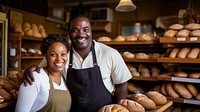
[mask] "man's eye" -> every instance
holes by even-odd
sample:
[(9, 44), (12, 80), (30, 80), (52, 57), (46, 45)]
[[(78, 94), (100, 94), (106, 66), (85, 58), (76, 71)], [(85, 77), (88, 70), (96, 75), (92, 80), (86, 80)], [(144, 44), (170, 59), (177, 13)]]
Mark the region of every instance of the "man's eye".
[(75, 33), (79, 31), (76, 29), (72, 29), (71, 32), (75, 32)]
[(84, 31), (85, 32), (89, 32), (91, 30), (89, 28), (85, 28)]

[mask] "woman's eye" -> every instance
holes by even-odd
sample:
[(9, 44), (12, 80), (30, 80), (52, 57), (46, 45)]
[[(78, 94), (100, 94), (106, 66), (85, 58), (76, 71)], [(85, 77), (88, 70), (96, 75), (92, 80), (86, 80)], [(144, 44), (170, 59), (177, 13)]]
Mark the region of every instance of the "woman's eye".
[(56, 57), (56, 54), (51, 54), (52, 57)]
[(61, 56), (64, 56), (62, 57), (66, 56), (66, 53), (62, 53)]

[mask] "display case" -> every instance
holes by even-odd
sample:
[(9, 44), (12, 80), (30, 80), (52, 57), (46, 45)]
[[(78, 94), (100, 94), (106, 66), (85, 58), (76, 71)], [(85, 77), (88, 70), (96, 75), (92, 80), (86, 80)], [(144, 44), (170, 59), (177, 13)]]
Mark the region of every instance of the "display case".
[(7, 34), (8, 30), (7, 32), (8, 26), (8, 21), (6, 17), (6, 14), (1, 12), (0, 13), (0, 75), (2, 76), (6, 76), (7, 74)]

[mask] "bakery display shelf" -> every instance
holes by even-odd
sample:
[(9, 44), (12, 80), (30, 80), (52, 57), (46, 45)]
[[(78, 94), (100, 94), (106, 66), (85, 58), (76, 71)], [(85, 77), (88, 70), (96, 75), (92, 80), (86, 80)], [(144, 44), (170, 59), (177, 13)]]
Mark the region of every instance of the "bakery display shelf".
[(0, 103), (0, 108), (9, 107), (10, 106), (14, 106), (16, 103), (16, 101), (10, 101), (6, 102)]
[(159, 80), (164, 81), (162, 80), (169, 81), (176, 81), (183, 82), (196, 83), (200, 83), (200, 79), (186, 78), (175, 77), (171, 76), (161, 75), (159, 76), (157, 76), (157, 80)]
[(43, 59), (43, 56), (22, 56), (21, 59)]
[(161, 42), (159, 43), (200, 43), (200, 37), (160, 37), (159, 41)]
[(148, 44), (158, 44), (158, 42), (154, 41), (142, 41), (144, 42), (138, 41), (134, 42), (126, 41), (101, 41), (101, 43), (108, 45), (132, 45), (137, 44), (135, 45), (142, 44), (140, 45), (145, 44), (143, 45)]
[(24, 36), (22, 39), (24, 40), (28, 40), (41, 41), (43, 40), (43, 38), (33, 37)]
[(184, 59), (180, 58), (174, 58), (164, 57), (160, 57), (162, 58), (158, 58), (157, 61), (159, 62), (172, 63), (194, 63), (195, 64), (200, 63), (200, 58), (195, 59), (185, 58)]
[(155, 77), (149, 77), (137, 76), (132, 76), (132, 80), (137, 80), (150, 81), (157, 81), (157, 78)]
[(157, 63), (157, 59), (133, 59), (123, 58), (125, 62), (144, 62), (144, 63), (148, 62), (153, 63)]
[(189, 99), (179, 98), (167, 97), (167, 101), (168, 100), (178, 103), (184, 103), (191, 104), (200, 105), (200, 100)]
[(153, 110), (148, 110), (144, 112), (162, 112), (168, 108), (173, 105), (173, 101), (169, 101), (165, 104), (160, 106), (155, 107), (157, 108)]

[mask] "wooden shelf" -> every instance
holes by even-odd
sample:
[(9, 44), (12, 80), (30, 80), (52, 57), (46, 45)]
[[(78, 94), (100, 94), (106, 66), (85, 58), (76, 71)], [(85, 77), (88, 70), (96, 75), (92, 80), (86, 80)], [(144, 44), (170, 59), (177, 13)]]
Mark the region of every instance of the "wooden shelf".
[(142, 62), (147, 63), (149, 62), (150, 63), (157, 63), (157, 59), (133, 59), (123, 58), (125, 62), (141, 62), (144, 63)]
[(158, 58), (158, 62), (172, 63), (192, 63), (197, 64), (198, 63), (199, 65), (200, 61), (200, 58), (194, 59), (184, 58), (186, 59), (178, 58), (172, 58), (164, 57), (160, 57), (162, 58)]
[(171, 106), (173, 103), (172, 101), (168, 101), (166, 104), (159, 106), (155, 107), (157, 108), (153, 110), (148, 110), (144, 112), (162, 112)]
[(6, 102), (0, 103), (0, 108), (9, 107), (10, 106), (14, 106), (16, 103), (16, 101), (8, 101), (10, 102)]
[(108, 45), (137, 45), (150, 44), (158, 44), (158, 42), (148, 41), (142, 42), (138, 41), (136, 42), (122, 41), (101, 41), (101, 43)]
[(43, 59), (45, 57), (43, 56), (22, 56), (21, 59)]
[(187, 78), (183, 78), (170, 76), (160, 75), (161, 76), (157, 76), (157, 80), (164, 81), (162, 80), (169, 81), (176, 81), (183, 82), (196, 83), (200, 83), (200, 79)]
[(159, 41), (160, 39), (160, 43), (200, 43), (200, 37), (160, 37)]
[(189, 99), (179, 98), (167, 97), (167, 101), (168, 100), (178, 103), (184, 103), (191, 104), (200, 105), (200, 100)]
[(44, 38), (33, 37), (29, 37), (25, 36), (21, 39), (25, 40), (38, 41), (42, 41), (43, 39)]
[(133, 75), (132, 80), (137, 80), (150, 81), (157, 81), (157, 77), (148, 77), (138, 76), (134, 76)]

